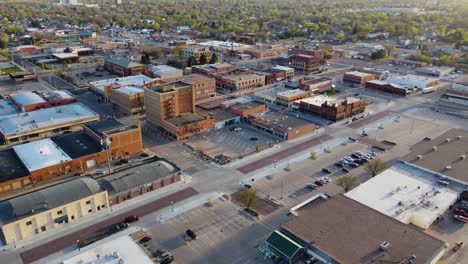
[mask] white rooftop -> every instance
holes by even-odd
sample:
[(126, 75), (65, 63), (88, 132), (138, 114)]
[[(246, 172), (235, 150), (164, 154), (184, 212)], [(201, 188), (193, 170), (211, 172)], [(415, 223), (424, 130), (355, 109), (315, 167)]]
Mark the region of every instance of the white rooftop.
[[(141, 247), (136, 244), (129, 236), (123, 236), (97, 246), (95, 246), (85, 251), (82, 250), (80, 254), (71, 257), (60, 262), (64, 264), (110, 264), (127, 263), (150, 264), (154, 264), (150, 257), (148, 257)], [(98, 254), (101, 258), (97, 259)]]
[(271, 68), (274, 69), (288, 71), (294, 70), (294, 69), (289, 67), (278, 65), (275, 66)]
[(400, 163), (388, 169), (352, 190), (345, 194), (346, 196), (395, 219), (406, 224), (412, 224), (421, 228), (426, 229), (458, 199), (458, 192), (450, 188), (440, 185), (437, 181), (438, 179), (428, 172)]
[(357, 76), (359, 77), (363, 77), (372, 75), (373, 74), (363, 72), (355, 71), (350, 71), (352, 72), (347, 72), (344, 74)]
[(401, 81), (413, 81), (425, 83), (429, 83), (433, 82), (438, 81), (438, 79), (429, 77), (416, 75), (412, 74), (407, 74), (405, 75), (393, 75), (388, 77), (387, 79), (389, 82), (393, 82), (398, 83)]
[(15, 114), (16, 112), (16, 107), (11, 101), (3, 99), (0, 99), (0, 116), (7, 115)]
[(296, 103), (304, 102), (311, 105), (320, 106), (326, 101), (328, 105), (337, 104), (346, 100), (350, 103), (355, 102), (360, 100), (360, 99), (353, 97), (341, 98), (331, 97), (323, 95), (319, 95), (311, 97), (302, 99), (295, 101)]
[(308, 94), (306, 93), (308, 92), (298, 89), (294, 89), (296, 90), (290, 90), (282, 92), (277, 93), (277, 96), (282, 96), (288, 98), (295, 96), (302, 95)]
[(24, 93), (19, 93), (11, 94), (10, 97), (20, 105), (24, 106), (29, 105), (46, 102), (46, 100), (39, 95), (35, 93), (31, 92), (22, 92)]
[(15, 146), (13, 148), (15, 152), (19, 158), (30, 172), (55, 165), (65, 161), (73, 160), (64, 152), (50, 139), (43, 139), (41, 140)]
[(44, 97), (49, 101), (53, 100), (68, 99), (76, 97), (68, 91), (64, 90), (53, 90), (55, 91), (50, 91), (45, 94)]
[(182, 76), (183, 71), (180, 69), (166, 65), (159, 65), (157, 66), (152, 66), (151, 69), (152, 72), (158, 75), (164, 75), (164, 74), (177, 72), (178, 73), (180, 72)]
[(113, 90), (113, 91), (122, 93), (123, 94), (128, 95), (128, 96), (144, 92), (144, 89), (139, 87), (133, 86), (128, 86), (120, 88)]
[(90, 81), (90, 85), (95, 87), (98, 89), (102, 90), (107, 86), (114, 84), (117, 86), (142, 86), (143, 84), (151, 82), (155, 80), (144, 75), (141, 74), (139, 75), (130, 76), (126, 77), (122, 77), (111, 79), (102, 80), (91, 82)]
[(91, 121), (90, 119), (95, 120), (99, 120), (99, 115), (80, 103), (71, 104), (38, 110), (25, 113), (21, 113), (10, 115), (0, 117), (0, 132), (5, 135), (20, 133), (22, 134), (26, 134), (32, 130), (45, 129), (65, 123), (82, 123)]
[(79, 56), (73, 53), (55, 53), (51, 55), (53, 56), (60, 59), (79, 58), (77, 57)]
[(240, 75), (228, 76), (224, 78), (226, 79), (234, 81), (250, 80), (259, 78), (264, 77), (263, 75), (253, 74), (247, 74), (243, 75)]
[(222, 104), (227, 107), (229, 108), (231, 106), (235, 104), (241, 103), (245, 103), (254, 101), (254, 99), (250, 97), (244, 96), (230, 100), (224, 101)]
[(214, 47), (226, 49), (231, 49), (231, 45), (232, 45), (234, 49), (239, 48), (247, 48), (251, 46), (239, 43), (233, 42), (220, 41), (212, 40), (214, 41), (210, 41), (199, 43), (197, 44), (199, 45), (211, 47)]

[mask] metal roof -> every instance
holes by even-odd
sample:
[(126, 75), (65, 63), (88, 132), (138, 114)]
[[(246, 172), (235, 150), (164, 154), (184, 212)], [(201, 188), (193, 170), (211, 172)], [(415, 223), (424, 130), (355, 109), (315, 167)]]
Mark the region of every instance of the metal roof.
[(40, 190), (7, 200), (0, 203), (0, 224), (4, 225), (18, 220), (27, 217), (73, 202), (98, 193), (104, 191), (97, 181), (91, 178), (83, 178), (73, 180), (44, 189)]

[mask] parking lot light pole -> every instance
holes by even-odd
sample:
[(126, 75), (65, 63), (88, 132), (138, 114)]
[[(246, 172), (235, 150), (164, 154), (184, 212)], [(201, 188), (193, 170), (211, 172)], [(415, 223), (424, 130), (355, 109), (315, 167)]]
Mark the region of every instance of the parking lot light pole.
[(171, 211), (174, 212), (174, 203), (175, 202), (171, 201)]
[(77, 245), (79, 252), (80, 250), (79, 244), (80, 240), (77, 240)]

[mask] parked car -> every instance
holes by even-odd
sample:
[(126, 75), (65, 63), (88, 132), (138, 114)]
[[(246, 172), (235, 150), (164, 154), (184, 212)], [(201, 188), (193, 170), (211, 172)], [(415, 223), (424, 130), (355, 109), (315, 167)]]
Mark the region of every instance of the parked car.
[(125, 218), (125, 222), (129, 223), (131, 222), (135, 222), (139, 220), (139, 216), (137, 215), (130, 215), (126, 217)]
[(460, 216), (462, 215), (454, 215), (454, 218), (459, 221), (466, 223), (468, 223), (468, 217)]
[(343, 163), (338, 162), (337, 161), (334, 165), (338, 167), (343, 167)]
[(348, 164), (349, 162), (348, 161), (343, 159), (343, 160), (338, 161), (343, 164)]
[(168, 264), (172, 262), (174, 258), (173, 258), (172, 254), (167, 251), (163, 250), (157, 250), (153, 255), (155, 258), (156, 262), (160, 263), (161, 264)]
[(345, 122), (345, 124), (349, 124), (353, 121), (349, 120)]
[(242, 128), (240, 127), (234, 127), (234, 129), (233, 130), (237, 132), (242, 130)]
[(347, 157), (343, 158), (349, 162), (353, 162), (354, 160), (352, 157), (346, 156)]
[(129, 226), (127, 223), (123, 222), (118, 224), (119, 228), (119, 232), (120, 231), (127, 229)]
[(307, 188), (311, 189), (315, 189), (319, 187), (317, 185), (313, 183), (309, 183), (308, 185), (307, 183)]
[(353, 163), (349, 163), (349, 166), (356, 168), (359, 167), (359, 164), (352, 162)]
[(355, 151), (354, 154), (361, 155), (362, 155), (364, 154), (360, 151)]
[(325, 184), (331, 181), (329, 177), (321, 177), (320, 179), (319, 177), (319, 181), (320, 181)]
[(327, 168), (323, 168), (322, 171), (323, 172), (328, 173), (326, 174), (330, 174), (333, 172), (331, 170)]
[(152, 238), (151, 236), (146, 236), (142, 238), (141, 238), (139, 242), (141, 243), (145, 243), (153, 239)]
[(348, 168), (344, 167), (342, 169), (343, 172), (347, 173), (351, 172), (350, 171)]
[(313, 182), (315, 183), (313, 184), (315, 184), (320, 187), (324, 185), (321, 181), (317, 180)]
[(361, 161), (364, 163), (368, 163), (370, 160), (366, 158), (361, 158)]
[(353, 161), (355, 162), (353, 163), (357, 163), (358, 165), (362, 165), (366, 162), (361, 159), (357, 159)]
[(186, 231), (186, 235), (192, 239), (192, 240), (196, 239), (197, 235), (196, 236), (195, 232), (190, 229), (187, 229)]
[(468, 211), (465, 210), (460, 208), (457, 208), (453, 210), (454, 214), (456, 215), (460, 215), (466, 217), (468, 217)]
[(357, 120), (358, 120), (355, 116), (353, 119), (352, 117), (352, 122), (356, 121)]
[(121, 159), (119, 162), (123, 164), (125, 164), (129, 163), (128, 159)]
[(259, 139), (255, 137), (251, 137), (250, 140), (253, 141), (257, 141)]
[(356, 159), (360, 159), (362, 157), (359, 155), (354, 153), (350, 155), (352, 156), (351, 157)]

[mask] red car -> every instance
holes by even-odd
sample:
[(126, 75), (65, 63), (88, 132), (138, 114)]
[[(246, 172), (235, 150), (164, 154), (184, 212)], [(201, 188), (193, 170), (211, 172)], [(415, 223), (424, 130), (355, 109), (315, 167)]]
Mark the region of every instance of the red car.
[(458, 220), (459, 221), (466, 223), (468, 223), (468, 217), (466, 217), (459, 215), (454, 215), (454, 218)]
[(132, 215), (128, 216), (125, 218), (125, 222), (135, 222), (139, 220), (139, 216), (135, 215)]
[(324, 185), (320, 180), (316, 180), (314, 183), (318, 186), (323, 186)]
[(462, 209), (458, 208), (459, 209), (454, 209), (453, 211), (455, 215), (459, 215), (461, 216), (468, 217), (468, 212)]

